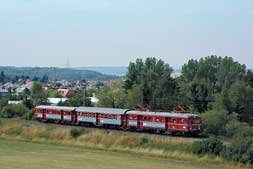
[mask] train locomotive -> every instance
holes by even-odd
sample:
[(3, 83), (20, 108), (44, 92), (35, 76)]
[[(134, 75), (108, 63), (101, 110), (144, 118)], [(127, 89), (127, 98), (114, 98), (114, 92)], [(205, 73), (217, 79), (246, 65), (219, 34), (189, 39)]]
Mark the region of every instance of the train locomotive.
[(159, 133), (172, 133), (170, 134), (180, 133), (184, 135), (193, 135), (197, 134), (201, 131), (202, 127), (201, 120), (200, 116), (193, 114), (187, 113), (165, 112), (153, 112), (143, 111), (124, 109), (106, 108), (90, 107), (75, 107), (53, 106), (46, 106), (42, 105), (35, 108), (34, 116), (38, 121), (47, 122), (59, 123), (66, 124), (72, 124), (86, 126), (94, 126), (104, 128), (112, 128), (124, 130), (139, 131), (149, 131)]

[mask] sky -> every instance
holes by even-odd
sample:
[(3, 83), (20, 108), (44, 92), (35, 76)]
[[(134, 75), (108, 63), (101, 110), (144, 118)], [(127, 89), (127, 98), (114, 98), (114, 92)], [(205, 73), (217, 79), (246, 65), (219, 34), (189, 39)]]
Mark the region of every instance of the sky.
[(137, 0), (93, 0), (91, 1), (83, 0), (0, 0), (0, 66), (50, 66), (65, 67), (68, 61), (70, 66), (74, 67), (91, 66), (126, 66), (137, 58), (156, 57), (163, 60), (175, 68), (179, 68), (191, 58), (198, 59), (209, 55), (230, 56), (241, 63), (246, 64), (248, 68), (253, 68), (253, 0), (247, 0)]

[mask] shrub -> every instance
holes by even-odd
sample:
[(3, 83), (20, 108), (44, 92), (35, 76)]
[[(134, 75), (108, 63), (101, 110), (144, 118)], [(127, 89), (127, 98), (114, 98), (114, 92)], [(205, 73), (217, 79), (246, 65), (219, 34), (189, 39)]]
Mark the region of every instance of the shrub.
[(201, 115), (203, 124), (204, 126), (204, 130), (205, 134), (222, 135), (226, 134), (225, 133), (225, 126), (227, 122), (228, 118), (227, 112), (223, 110), (219, 111), (215, 110), (211, 111), (209, 111)]
[(192, 147), (194, 155), (195, 154), (201, 155), (208, 154), (219, 155), (223, 149), (223, 143), (219, 140), (215, 138), (209, 138), (209, 139), (202, 141), (197, 141), (193, 143), (193, 147)]
[(78, 129), (74, 128), (70, 130), (70, 135), (74, 138), (78, 138), (82, 133), (82, 131)]
[(224, 148), (222, 152), (221, 151), (221, 156), (226, 159), (228, 160), (235, 161), (243, 163), (253, 163), (253, 139), (251, 138), (242, 137), (240, 138), (234, 139), (233, 143), (228, 147)]
[(9, 104), (5, 106), (0, 113), (0, 117), (9, 118), (19, 117), (23, 117), (27, 115), (25, 114), (31, 114), (31, 111), (26, 107), (22, 104)]
[(141, 139), (139, 141), (139, 145), (145, 145), (149, 143), (149, 139), (148, 138), (144, 136), (145, 137), (141, 137)]

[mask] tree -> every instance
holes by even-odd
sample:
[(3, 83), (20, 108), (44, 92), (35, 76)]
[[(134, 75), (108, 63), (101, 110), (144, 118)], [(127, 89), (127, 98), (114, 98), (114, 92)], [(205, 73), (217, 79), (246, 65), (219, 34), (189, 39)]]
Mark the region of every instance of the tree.
[(161, 60), (157, 60), (156, 58), (147, 58), (144, 63), (141, 59), (137, 59), (135, 63), (130, 63), (128, 68), (128, 72), (126, 76), (127, 78), (124, 86), (126, 90), (132, 89), (135, 84), (140, 86), (142, 95), (141, 99), (141, 103), (146, 106), (150, 107), (152, 109), (167, 110), (171, 110), (177, 104), (176, 100), (178, 92), (177, 88), (177, 84), (175, 80), (171, 77), (172, 69), (169, 65), (165, 63)]
[(246, 80), (251, 87), (253, 87), (253, 71), (249, 70), (247, 71)]
[(4, 82), (6, 77), (4, 71), (2, 71), (0, 75), (0, 82)]
[(43, 104), (47, 104), (47, 93), (42, 87), (41, 83), (37, 82), (33, 82), (31, 89), (31, 98), (33, 102), (33, 105), (36, 106)]
[(98, 101), (98, 106), (102, 107), (117, 108), (124, 108), (125, 106), (126, 95), (125, 91), (123, 87), (123, 82), (119, 81), (115, 81), (109, 86), (105, 86), (101, 89), (99, 91), (97, 95), (99, 102)]
[(129, 109), (133, 109), (141, 105), (142, 105), (142, 91), (140, 85), (134, 84), (131, 89), (128, 89), (127, 92), (126, 101), (126, 105), (125, 107)]
[(97, 89), (95, 88), (90, 88), (88, 89), (87, 90), (87, 96), (92, 97), (93, 95), (93, 93), (97, 93)]
[(212, 102), (214, 95), (226, 90), (233, 84), (237, 81), (245, 78), (246, 73), (246, 69), (245, 65), (243, 65), (235, 61), (230, 57), (226, 57), (216, 56), (212, 55), (201, 59), (199, 61), (191, 59), (182, 68), (182, 74), (179, 81), (180, 85), (180, 90), (182, 94), (189, 98), (188, 99), (192, 101), (191, 106), (192, 104), (193, 109), (202, 112), (206, 111), (208, 107), (206, 102)]
[(35, 76), (34, 77), (32, 80), (35, 81), (39, 81), (39, 77)]
[(98, 89), (102, 88), (104, 85), (104, 83), (100, 81), (97, 82), (95, 87)]
[(48, 91), (49, 98), (50, 97), (56, 98), (61, 97), (58, 91), (59, 90), (54, 89), (51, 89), (49, 90)]
[(43, 75), (42, 79), (41, 77), (41, 82), (43, 83), (47, 83), (49, 78), (48, 77), (47, 75)]
[(70, 98), (64, 103), (60, 102), (59, 105), (69, 106), (73, 107), (86, 106), (92, 106), (90, 99), (84, 96), (85, 95), (81, 92), (78, 93), (74, 95), (74, 96)]
[(224, 135), (226, 131), (226, 124), (228, 120), (228, 114), (225, 110), (221, 111), (223, 110), (215, 111), (217, 110), (211, 110), (213, 111), (209, 111), (202, 114), (201, 116), (204, 127), (205, 128), (204, 131), (206, 134), (220, 135)]

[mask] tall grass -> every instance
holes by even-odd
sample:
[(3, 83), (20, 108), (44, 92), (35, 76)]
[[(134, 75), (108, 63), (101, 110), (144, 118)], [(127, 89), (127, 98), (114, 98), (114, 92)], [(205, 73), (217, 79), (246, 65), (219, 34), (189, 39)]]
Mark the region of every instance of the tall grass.
[(240, 165), (242, 164), (227, 162), (220, 158), (207, 156), (199, 157), (191, 153), (192, 151), (192, 143), (188, 141), (180, 139), (180, 140), (157, 137), (152, 136), (134, 135), (123, 133), (119, 133), (102, 130), (92, 130), (84, 128), (73, 128), (57, 126), (48, 124), (49, 125), (40, 125), (18, 120), (13, 121), (3, 120), (0, 124), (0, 137), (5, 138), (18, 139), (28, 141), (48, 143), (60, 145), (75, 146), (82, 148), (89, 148), (106, 150), (115, 151), (136, 153), (146, 155), (163, 157), (168, 158), (172, 158), (186, 160), (193, 160), (201, 162), (222, 163), (228, 165)]

